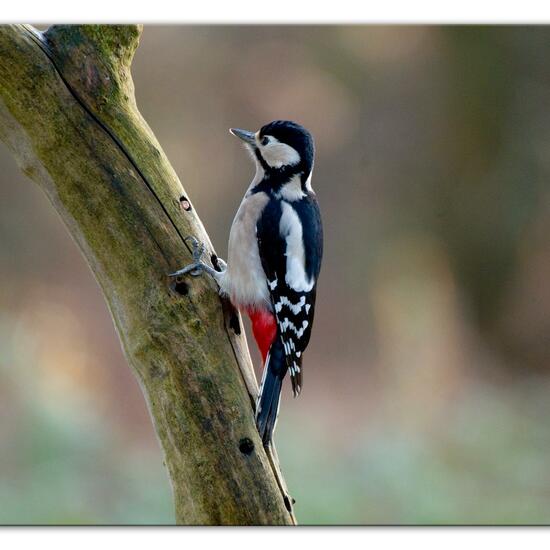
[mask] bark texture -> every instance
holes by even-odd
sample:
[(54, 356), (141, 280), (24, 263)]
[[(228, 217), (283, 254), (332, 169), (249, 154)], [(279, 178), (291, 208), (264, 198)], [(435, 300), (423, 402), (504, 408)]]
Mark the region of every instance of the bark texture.
[(257, 386), (239, 316), (219, 298), (215, 284), (207, 277), (171, 281), (166, 275), (192, 260), (184, 238), (191, 234), (206, 244), (213, 255), (209, 238), (186, 193), (153, 134), (136, 107), (130, 65), (141, 34), (140, 26), (52, 26), (43, 34), (28, 26), (0, 26), (0, 137), (14, 153), (22, 170), (43, 189), (82, 251), (104, 293), (127, 358), (142, 387), (161, 444), (173, 490), (178, 524), (291, 524), (295, 523), (288, 494), (275, 457), (264, 450), (254, 424), (253, 407)]

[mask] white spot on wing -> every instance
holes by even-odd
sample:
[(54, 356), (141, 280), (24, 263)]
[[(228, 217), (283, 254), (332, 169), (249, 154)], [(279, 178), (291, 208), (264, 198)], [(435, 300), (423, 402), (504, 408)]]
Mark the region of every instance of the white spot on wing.
[(283, 340), (283, 345), (285, 350), (285, 354), (288, 355), (290, 355), (290, 348), (287, 342)]

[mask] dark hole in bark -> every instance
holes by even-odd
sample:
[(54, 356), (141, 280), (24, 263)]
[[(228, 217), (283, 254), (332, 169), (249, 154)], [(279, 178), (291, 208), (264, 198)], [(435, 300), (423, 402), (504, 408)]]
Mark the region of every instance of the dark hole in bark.
[(289, 498), (285, 494), (284, 499), (285, 506), (288, 512), (291, 512), (292, 510), (291, 504)]
[(189, 201), (186, 197), (182, 195), (179, 199), (180, 205), (181, 208), (186, 211), (190, 211), (192, 208), (192, 207)]
[[(241, 329), (238, 317), (235, 310), (233, 306), (229, 300), (225, 300), (224, 305), (224, 311), (228, 312), (228, 316), (226, 313), (226, 319), (229, 318), (229, 327), (234, 331), (236, 335), (241, 335)], [(211, 254), (211, 262), (214, 267), (217, 271), (221, 271), (219, 264), (217, 254)]]
[(211, 262), (216, 271), (220, 272), (221, 270), (220, 266), (219, 265), (218, 258), (216, 254), (212, 254), (211, 257)]
[(246, 437), (240, 440), (239, 445), (239, 450), (244, 454), (248, 456), (249, 455), (254, 451), (254, 444), (251, 439), (250, 439)]
[(182, 281), (177, 280), (174, 286), (174, 288), (175, 292), (182, 296), (186, 296), (189, 292), (189, 288), (188, 284), (183, 281)]
[(230, 328), (236, 333), (234, 334), (240, 335), (241, 332), (240, 325), (238, 317), (234, 311), (232, 311), (231, 314), (230, 318), (229, 323)]
[(241, 335), (241, 329), (239, 319), (237, 312), (227, 297), (222, 297), (222, 305), (225, 319), (230, 329), (232, 329), (236, 335)]

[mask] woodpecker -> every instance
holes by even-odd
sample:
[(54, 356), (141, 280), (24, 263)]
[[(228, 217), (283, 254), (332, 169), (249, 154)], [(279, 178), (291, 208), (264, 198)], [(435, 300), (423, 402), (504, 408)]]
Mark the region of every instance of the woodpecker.
[(201, 261), (204, 246), (193, 239), (193, 251), (194, 263), (176, 272), (173, 276), (206, 272), (216, 279), (222, 295), (228, 296), (234, 306), (250, 316), (254, 336), (262, 356), (264, 368), (256, 410), (256, 423), (264, 445), (268, 446), (271, 442), (279, 410), (282, 385), (285, 375), (289, 371), (294, 397), (299, 396), (303, 386), (303, 354), (309, 342), (314, 318), (317, 281), (321, 265), (323, 246), (322, 222), (318, 203), (311, 184), (314, 161), (314, 142), (310, 133), (296, 122), (277, 120), (264, 126), (257, 132), (231, 128), (230, 133), (242, 140), (255, 162), (256, 171), (237, 212), (230, 231), (227, 263), (222, 262), (222, 271), (217, 271)]

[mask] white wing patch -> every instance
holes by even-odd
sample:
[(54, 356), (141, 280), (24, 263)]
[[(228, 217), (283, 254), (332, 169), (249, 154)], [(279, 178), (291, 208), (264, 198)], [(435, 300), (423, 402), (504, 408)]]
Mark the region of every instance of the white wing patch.
[(303, 242), (303, 235), (302, 226), (299, 218), (296, 212), (288, 202), (281, 201), (282, 213), (280, 223), (280, 233), (286, 242), (286, 270), (285, 281), (292, 289), (298, 292), (309, 292), (313, 287), (315, 280), (309, 281), (305, 271), (305, 254)]

